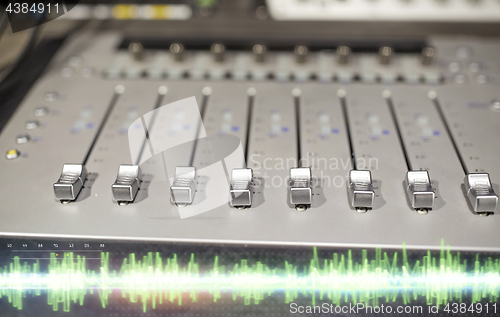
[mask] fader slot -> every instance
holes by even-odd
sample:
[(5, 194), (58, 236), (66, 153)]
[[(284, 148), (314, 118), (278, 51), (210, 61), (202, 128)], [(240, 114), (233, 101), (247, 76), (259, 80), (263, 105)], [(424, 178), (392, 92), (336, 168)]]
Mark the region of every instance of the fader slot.
[(301, 93), (300, 89), (296, 88), (291, 91), (294, 98), (294, 104), (296, 129), (297, 151), (297, 166), (290, 169), (289, 191), (290, 203), (299, 211), (303, 211), (310, 207), (312, 203), (312, 178), (311, 169), (308, 164), (304, 164), (301, 149), (301, 122), (300, 118), (301, 112)]
[[(140, 90), (143, 94), (147, 89), (149, 93), (142, 96), (137, 92), (131, 92), (127, 91), (117, 107), (120, 113), (116, 115), (115, 124), (120, 125), (119, 119), (123, 120), (120, 127), (117, 137), (112, 137), (117, 127), (110, 122), (112, 126), (107, 129), (111, 132), (105, 138), (112, 139), (112, 143), (107, 146), (101, 146), (100, 149), (105, 149), (105, 152), (113, 154), (106, 158), (109, 160), (121, 160), (115, 182), (111, 185), (113, 200), (121, 206), (127, 205), (135, 200), (137, 194), (142, 181), (143, 176), (140, 164), (140, 159), (147, 146), (150, 150), (149, 138), (146, 128), (147, 125), (141, 115), (148, 110), (153, 111), (161, 106), (164, 96), (167, 92), (167, 87), (161, 85), (157, 90), (156, 96), (150, 87)], [(130, 149), (130, 160), (123, 159), (127, 156), (124, 150)], [(154, 122), (155, 116), (153, 116), (149, 125), (150, 129)], [(121, 112), (126, 114), (126, 118), (120, 118)], [(153, 104), (153, 108), (148, 109), (146, 108)], [(124, 138), (126, 135), (128, 142)], [(128, 164), (122, 164), (128, 162)]]
[[(348, 247), (400, 246), (402, 241), (413, 248), (434, 248), (442, 239), (461, 250), (498, 250), (498, 217), (481, 218), (470, 215), (462, 191), (461, 168), (447, 132), (415, 147), (420, 134), (428, 135), (430, 129), (444, 131), (445, 121), (470, 174), (489, 172), (494, 191), (499, 176), (497, 136), (500, 132), (498, 122), (498, 70), (493, 67), (495, 42), (470, 39), (457, 39), (429, 36), (421, 45), (432, 45), (438, 53), (432, 60), (421, 63), (420, 48), (409, 53), (400, 52), (396, 44), (376, 42), (369, 51), (362, 51), (352, 42), (341, 43), (349, 48), (326, 42), (323, 46), (286, 39), (288, 47), (277, 47), (271, 42), (248, 39), (248, 46), (235, 48), (218, 38), (201, 47), (176, 46), (168, 40), (166, 49), (152, 49), (145, 43), (142, 51), (124, 52), (116, 47), (122, 36), (114, 32), (71, 37), (1, 131), (0, 140), (5, 155), (11, 149), (17, 149), (18, 157), (0, 160), (1, 191), (14, 194), (3, 197), (4, 211), (0, 223), (1, 235), (81, 237), (85, 239), (139, 239), (161, 241), (217, 243), (261, 243)], [(184, 183), (191, 205), (180, 209), (171, 202), (170, 181), (174, 179), (176, 167), (189, 167), (193, 154), (201, 153), (203, 134), (197, 131), (198, 122), (188, 125), (182, 113), (148, 114), (157, 100), (157, 88), (169, 84), (162, 106), (193, 96), (200, 97), (203, 88), (209, 86), (212, 92), (204, 109), (204, 126), (217, 135), (237, 135), (249, 166), (255, 173), (251, 209), (239, 213), (230, 203), (231, 167), (220, 166), (213, 177), (205, 169), (221, 161), (214, 157), (202, 169), (193, 161), (197, 176)], [(81, 161), (92, 142), (118, 82), (128, 88), (117, 102), (87, 162), (87, 168), (92, 174), (75, 203), (67, 205), (55, 204), (50, 186), (63, 163)], [(403, 149), (415, 171), (428, 170), (437, 194), (434, 209), (426, 218), (410, 211), (404, 180), (408, 171)], [(125, 163), (140, 165), (144, 181), (133, 202), (124, 208), (113, 203), (111, 187), (119, 165)], [(310, 166), (313, 175), (311, 207), (308, 212), (296, 212), (290, 202), (288, 181), (290, 168), (298, 168), (301, 157), (303, 167)], [(364, 185), (368, 182), (348, 178), (350, 169), (371, 172), (374, 194), (373, 211), (359, 216), (349, 198), (349, 185)], [(127, 101), (139, 103), (138, 118), (150, 136), (149, 142), (144, 143), (145, 131), (139, 129), (141, 138), (132, 151), (142, 152), (138, 163), (135, 153), (129, 163), (130, 151), (127, 136), (118, 132), (122, 121), (114, 116), (127, 116)], [(436, 91), (444, 118), (440, 121), (438, 112), (426, 96), (430, 88)], [(384, 86), (390, 87), (396, 120), (392, 120), (390, 109), (381, 94)], [(395, 51), (386, 50), (387, 65), (377, 53), (382, 45), (390, 45)], [(205, 190), (216, 180), (224, 183), (213, 196)], [(413, 118), (413, 110), (421, 112), (430, 122), (426, 128), (425, 118)], [(478, 186), (475, 196), (489, 192), (488, 186)], [(111, 68), (118, 59), (118, 77), (113, 78)], [(199, 97), (195, 117), (199, 118), (203, 102)], [(213, 197), (222, 197), (224, 201), (205, 206)], [(399, 126), (404, 147), (400, 145), (395, 124)], [(247, 97), (248, 87), (255, 88), (255, 97)], [(300, 88), (300, 97), (293, 99), (292, 90)], [(347, 92), (344, 98), (335, 95), (340, 88)], [(30, 199), (20, 199), (16, 193), (27, 193)], [(222, 109), (226, 108), (237, 109), (227, 116)], [(242, 157), (233, 167), (244, 168)], [(208, 121), (211, 111), (215, 114), (213, 123)], [(333, 157), (339, 160), (336, 166), (331, 167)], [(300, 100), (299, 112), (293, 100)], [(184, 222), (187, 210), (192, 218)], [(29, 134), (27, 143), (20, 135)], [(468, 183), (479, 183), (474, 179), (467, 179)], [(236, 122), (240, 131), (232, 130)], [(324, 183), (330, 177), (330, 188)], [(253, 45), (261, 50), (251, 51)]]
[(283, 207), (289, 199), (287, 195), (287, 179), (289, 175), (289, 169), (297, 166), (297, 144), (295, 126), (294, 100), (292, 94), (293, 86), (286, 85), (271, 87), (265, 84), (254, 85), (257, 91), (254, 104), (254, 114), (252, 119), (247, 167), (253, 169), (255, 181), (259, 187), (263, 189), (263, 196), (272, 198), (266, 199), (266, 205), (272, 200)]
[(185, 143), (191, 142), (187, 147), (191, 147), (189, 150), (177, 151), (176, 155), (169, 157), (169, 167), (172, 167), (170, 177), (172, 177), (176, 166), (183, 166), (189, 164), (193, 155), (192, 149), (193, 143), (196, 139), (198, 123), (193, 121), (193, 126), (186, 127), (186, 112), (181, 111), (182, 107), (177, 110), (179, 111), (171, 110), (161, 107), (166, 105), (194, 96), (198, 106), (196, 117), (200, 118), (201, 111), (204, 103), (205, 97), (202, 91), (204, 87), (202, 84), (198, 84), (179, 82), (170, 82), (168, 85), (168, 92), (163, 99), (161, 106), (155, 111), (144, 113), (142, 117), (146, 125), (146, 130), (143, 135), (148, 134), (147, 145), (141, 153), (140, 158), (138, 162), (144, 172), (155, 176), (155, 181), (167, 181), (165, 168), (161, 153), (171, 147), (175, 147)]
[[(207, 136), (206, 135), (203, 123), (203, 117), (208, 103), (208, 99), (212, 92), (211, 87), (205, 87), (202, 91), (202, 102), (199, 106), (199, 114), (187, 105), (180, 105), (173, 111), (182, 111), (182, 115), (176, 112), (175, 117), (182, 117), (186, 121), (180, 129), (185, 129), (190, 126), (195, 130), (193, 140), (186, 142), (187, 148), (190, 152), (189, 163), (182, 163), (179, 165), (175, 165), (174, 177), (170, 187), (171, 202), (178, 207), (187, 207), (194, 203), (195, 196), (200, 201), (200, 194), (196, 195), (197, 192), (203, 192), (198, 185), (200, 183), (197, 169), (195, 165), (195, 157), (199, 144), (199, 139)], [(170, 156), (162, 152), (162, 160), (164, 165), (165, 171), (172, 170), (166, 165), (171, 164), (170, 160)], [(173, 127), (179, 124), (174, 122)], [(173, 175), (170, 171), (169, 175)]]
[(247, 167), (248, 157), (248, 147), (249, 143), (251, 122), (253, 114), (253, 105), (256, 92), (255, 88), (252, 87), (247, 90), (248, 98), (248, 105), (244, 144), (244, 148), (245, 164), (239, 168), (234, 168), (231, 172), (230, 197), (230, 204), (234, 207), (241, 210), (252, 206), (254, 190), (253, 185), (253, 170)]
[(76, 163), (64, 164), (59, 180), (53, 184), (54, 193), (57, 200), (60, 200), (61, 203), (66, 204), (75, 200), (84, 186), (87, 176), (86, 164), (109, 117), (120, 95), (124, 92), (125, 88), (121, 85), (115, 86), (115, 92), (110, 103), (109, 104), (92, 142), (81, 164)]
[[(456, 138), (444, 112), (443, 108), (448, 108), (449, 112), (453, 113), (454, 106), (451, 102), (447, 102), (445, 107), (441, 104), (440, 97), (436, 92), (432, 91), (429, 94), (442, 121), (458, 158), (462, 166), (465, 176), (463, 183), (467, 198), (474, 213), (484, 216), (494, 214), (498, 205), (498, 197), (493, 187), (488, 171), (498, 171), (497, 162), (492, 162), (490, 157), (486, 158), (486, 162), (481, 161), (480, 157), (474, 155), (474, 150), (471, 151), (470, 147), (481, 148), (486, 153), (499, 145), (494, 142), (488, 141), (496, 138), (484, 138), (491, 132), (484, 129), (484, 125), (474, 125), (470, 131), (464, 138), (463, 126), (470, 126), (470, 118), (482, 121), (484, 123), (492, 120), (492, 127), (499, 127), (494, 122), (496, 113), (488, 108), (488, 103), (478, 98), (480, 101), (469, 101), (466, 107), (466, 112), (470, 117), (464, 118), (459, 118), (455, 115), (450, 115), (453, 126), (458, 132)], [(466, 152), (471, 154), (467, 160), (461, 153)], [(463, 142), (457, 142), (458, 139)], [(487, 118), (490, 116), (494, 119)]]
[(411, 207), (415, 209), (420, 214), (427, 214), (429, 210), (434, 207), (435, 195), (434, 189), (432, 187), (428, 170), (414, 170), (412, 167), (411, 160), (408, 154), (405, 143), (403, 139), (401, 128), (396, 116), (396, 113), (391, 92), (387, 90), (384, 90), (383, 95), (386, 100), (397, 134), (399, 142), (400, 143), (408, 170), (406, 174), (405, 183), (406, 195), (410, 202)]
[[(201, 83), (169, 82), (167, 87), (168, 91), (163, 98), (159, 107), (151, 111), (151, 107), (155, 104), (155, 98), (159, 97), (156, 91), (159, 87), (145, 81), (146, 86), (137, 89), (151, 89), (150, 101), (146, 109), (142, 111), (139, 121), (146, 126), (137, 131), (143, 139), (147, 133), (148, 138), (137, 164), (141, 169), (145, 181), (141, 186), (134, 203), (125, 208), (116, 206), (114, 210), (120, 213), (122, 217), (128, 217), (126, 221), (136, 221), (134, 217), (139, 216), (144, 219), (165, 215), (171, 215), (177, 217), (179, 208), (171, 201), (171, 192), (170, 187), (174, 182), (176, 167), (188, 167), (192, 156), (194, 141), (197, 135), (198, 125), (201, 119), (200, 115), (204, 97), (202, 91), (205, 86)], [(185, 108), (185, 104), (176, 103), (191, 97), (196, 98), (196, 104), (189, 102), (192, 107)], [(144, 143), (137, 143), (137, 149), (131, 151), (138, 154)], [(106, 188), (102, 191), (109, 191), (109, 184), (103, 184)], [(122, 214), (126, 208), (128, 215)]]
[(249, 88), (245, 85), (236, 85), (230, 88), (225, 84), (212, 85), (212, 92), (203, 117), (204, 127), (207, 134), (207, 138), (199, 140), (195, 155), (194, 166), (200, 170), (200, 182), (204, 183), (204, 188), (200, 189), (205, 197), (209, 197), (211, 201), (226, 201), (230, 196), (230, 205), (242, 209), (252, 206), (253, 195), (251, 185), (253, 177), (251, 169), (245, 168), (245, 161), (244, 150), (246, 146), (249, 126), (247, 118), (248, 113), (251, 113), (253, 97), (255, 89)]
[(344, 120), (339, 98), (337, 98), (335, 89), (330, 86), (322, 85), (302, 85), (301, 89), (300, 126), (301, 148), (302, 160), (304, 165), (311, 167), (313, 178), (312, 188), (313, 194), (312, 208), (321, 208), (325, 203), (329, 202), (340, 208), (345, 208), (346, 201), (345, 180), (347, 174), (351, 167), (350, 153)]
[(141, 156), (140, 163), (144, 173), (152, 174), (153, 182), (171, 180), (170, 197), (173, 204), (185, 206), (192, 203), (195, 195), (196, 170), (192, 164), (193, 153), (198, 137), (203, 137), (205, 133), (201, 123), (201, 116), (210, 92), (208, 88), (204, 89), (202, 94), (201, 103), (197, 103), (195, 97), (188, 97), (193, 93), (199, 93), (202, 89), (198, 85), (182, 88), (182, 85), (169, 84), (169, 92), (166, 96), (165, 105), (143, 115), (143, 121), (147, 125), (145, 133), (149, 136), (148, 145)]
[[(401, 130), (401, 135), (409, 161), (413, 170), (413, 174), (417, 179), (421, 174), (425, 178), (432, 177), (431, 186), (436, 193), (434, 209), (441, 209), (445, 204), (457, 199), (461, 193), (459, 187), (451, 184), (460, 184), (462, 180), (461, 172), (462, 168), (459, 160), (447, 135), (446, 129), (433, 104), (427, 95), (429, 90), (401, 88), (391, 90), (391, 99), (396, 119)], [(438, 193), (437, 184), (441, 185)], [(446, 183), (441, 181), (447, 179)], [(409, 177), (413, 176), (408, 172)]]
[(373, 187), (373, 183), (370, 169), (357, 169), (357, 165), (356, 156), (354, 151), (348, 112), (347, 108), (346, 91), (342, 89), (338, 91), (338, 96), (340, 100), (342, 115), (346, 126), (345, 128), (348, 141), (352, 170), (349, 171), (348, 186), (348, 192), (350, 205), (358, 212), (363, 213), (373, 208), (375, 196), (375, 192)]
[(394, 124), (389, 110), (381, 94), (380, 89), (370, 87), (356, 88), (352, 87), (346, 91), (346, 101), (349, 124), (351, 128), (353, 149), (356, 154), (356, 170), (370, 170), (373, 177), (373, 183), (375, 194), (373, 209), (375, 210), (383, 205), (385, 211), (400, 212), (396, 206), (407, 205), (401, 186), (407, 171), (407, 167)]
[[(197, 179), (197, 173), (194, 161), (196, 151), (199, 141), (198, 139), (206, 136), (203, 124), (203, 116), (207, 105), (208, 99), (212, 91), (211, 87), (205, 87), (202, 91), (203, 97), (201, 106), (195, 107), (193, 104), (185, 102), (189, 99), (179, 101), (173, 104), (178, 104), (174, 110), (176, 119), (179, 115), (179, 110), (182, 114), (181, 116), (185, 122), (179, 129), (185, 130), (190, 128), (195, 129), (194, 139), (192, 141), (191, 153), (188, 165), (175, 165), (174, 177), (170, 187), (171, 201), (178, 207), (185, 207), (191, 205), (195, 198)], [(167, 160), (171, 159), (163, 152), (161, 153), (165, 171), (172, 176), (172, 172), (168, 173)], [(172, 115), (172, 109), (166, 110)], [(174, 105), (169, 105), (168, 108), (174, 108)], [(174, 123), (173, 127), (176, 127), (178, 123)], [(184, 135), (184, 131), (179, 133)], [(195, 112), (199, 109), (199, 113)]]

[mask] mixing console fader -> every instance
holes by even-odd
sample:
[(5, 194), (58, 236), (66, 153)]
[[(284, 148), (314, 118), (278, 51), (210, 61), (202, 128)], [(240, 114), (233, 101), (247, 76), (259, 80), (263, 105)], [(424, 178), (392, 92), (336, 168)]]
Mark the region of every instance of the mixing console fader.
[(195, 242), (245, 243), (291, 245), (366, 247), (372, 246), (399, 247), (404, 241), (409, 249), (437, 249), (443, 239), (455, 249), (500, 251), (498, 210), (500, 142), (500, 42), (472, 38), (430, 37), (420, 42), (365, 44), (292, 43), (286, 46), (269, 41), (239, 44), (232, 40), (215, 40), (204, 47), (192, 46), (189, 41), (168, 41), (152, 49), (146, 40), (128, 39), (112, 31), (90, 36), (74, 35), (55, 56), (43, 76), (36, 82), (0, 134), (0, 148), (6, 155), (0, 162), (0, 193), (13, 193), (2, 197), (0, 233), (7, 236)]

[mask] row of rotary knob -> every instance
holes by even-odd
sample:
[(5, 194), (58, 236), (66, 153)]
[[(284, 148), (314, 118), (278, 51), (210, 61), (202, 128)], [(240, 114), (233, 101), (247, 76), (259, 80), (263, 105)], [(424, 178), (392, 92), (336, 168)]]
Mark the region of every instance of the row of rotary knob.
[[(389, 46), (381, 46), (378, 51), (379, 61), (381, 65), (389, 65), (395, 54), (395, 52), (393, 48)], [(352, 55), (352, 49), (348, 46), (337, 46), (336, 53), (338, 63), (343, 65), (348, 64)], [(436, 51), (434, 47), (426, 46), (421, 51), (420, 58), (422, 65), (430, 65), (434, 62), (436, 55)], [(296, 62), (300, 64), (306, 63), (311, 49), (304, 45), (296, 45), (293, 51), (296, 58)], [(210, 50), (213, 55), (216, 62), (223, 62), (225, 59), (225, 54), (227, 50), (225, 45), (220, 43), (211, 44)], [(252, 52), (255, 57), (255, 61), (259, 63), (265, 62), (268, 50), (268, 46), (261, 44), (255, 44), (252, 48)], [(174, 59), (179, 62), (184, 60), (186, 50), (183, 44), (179, 43), (172, 43), (169, 48), (170, 52), (174, 55)], [(144, 55), (144, 46), (138, 42), (132, 42), (128, 48), (134, 59), (139, 61), (143, 59)]]

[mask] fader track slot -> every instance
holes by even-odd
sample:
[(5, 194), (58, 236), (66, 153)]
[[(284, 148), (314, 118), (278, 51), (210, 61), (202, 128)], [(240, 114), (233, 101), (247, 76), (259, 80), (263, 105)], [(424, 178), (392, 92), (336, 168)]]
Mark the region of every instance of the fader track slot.
[(88, 150), (81, 164), (64, 164), (59, 180), (53, 184), (53, 188), (56, 199), (65, 204), (76, 200), (81, 190), (84, 186), (87, 176), (87, 170), (85, 166), (105, 125), (108, 120), (113, 109), (117, 102), (120, 95), (125, 91), (125, 87), (119, 85), (115, 87), (115, 92), (103, 118), (99, 125), (98, 129)]
[(430, 177), (427, 170), (413, 170), (409, 156), (403, 138), (400, 126), (396, 114), (392, 97), (390, 91), (385, 90), (383, 94), (388, 106), (397, 134), (404, 156), (408, 170), (406, 175), (405, 182), (406, 194), (412, 208), (416, 210), (420, 214), (426, 214), (434, 207), (435, 197), (435, 193), (432, 187)]

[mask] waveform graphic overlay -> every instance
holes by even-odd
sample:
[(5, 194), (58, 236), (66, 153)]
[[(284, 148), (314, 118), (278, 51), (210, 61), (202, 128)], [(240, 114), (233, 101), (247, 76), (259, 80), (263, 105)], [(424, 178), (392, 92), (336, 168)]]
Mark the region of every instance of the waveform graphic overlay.
[(19, 257), (14, 257), (12, 262), (0, 269), (0, 298), (6, 297), (13, 306), (21, 310), (26, 297), (47, 294), (47, 303), (57, 312), (60, 308), (69, 313), (72, 304), (84, 305), (87, 294), (98, 294), (103, 308), (108, 307), (111, 293), (118, 292), (132, 303), (141, 303), (144, 311), (165, 303), (185, 304), (187, 298), (195, 303), (201, 294), (209, 294), (215, 303), (223, 296), (230, 296), (235, 300), (243, 298), (245, 305), (261, 303), (265, 298), (279, 292), (283, 292), (286, 304), (292, 302), (300, 296), (310, 297), (313, 305), (319, 300), (338, 305), (346, 302), (370, 304), (376, 306), (382, 301), (389, 302), (402, 301), (405, 305), (423, 297), (429, 305), (442, 305), (455, 300), (462, 302), (464, 296), (470, 296), (473, 303), (481, 301), (498, 302), (500, 288), (500, 259), (488, 258), (480, 261), (478, 253), (474, 261), (468, 265), (466, 260), (462, 260), (459, 252), (454, 254), (442, 246), (439, 256), (432, 256), (430, 250), (410, 264), (404, 244), (402, 252), (387, 253), (378, 248), (370, 259), (366, 250), (362, 250), (360, 259), (354, 260), (352, 251), (336, 253), (329, 259), (320, 259), (315, 247), (308, 266), (298, 266), (285, 260), (281, 267), (272, 267), (260, 262), (251, 263), (245, 259), (231, 265), (221, 265), (216, 255), (209, 269), (202, 270), (192, 253), (188, 264), (181, 264), (176, 255), (164, 259), (160, 253), (149, 252), (139, 260), (133, 252), (123, 260), (120, 270), (110, 270), (110, 254), (102, 251), (99, 271), (87, 269), (86, 257), (67, 252), (63, 258), (58, 258), (55, 253), (51, 253), (47, 271), (42, 271), (38, 260), (32, 264), (21, 262)]

